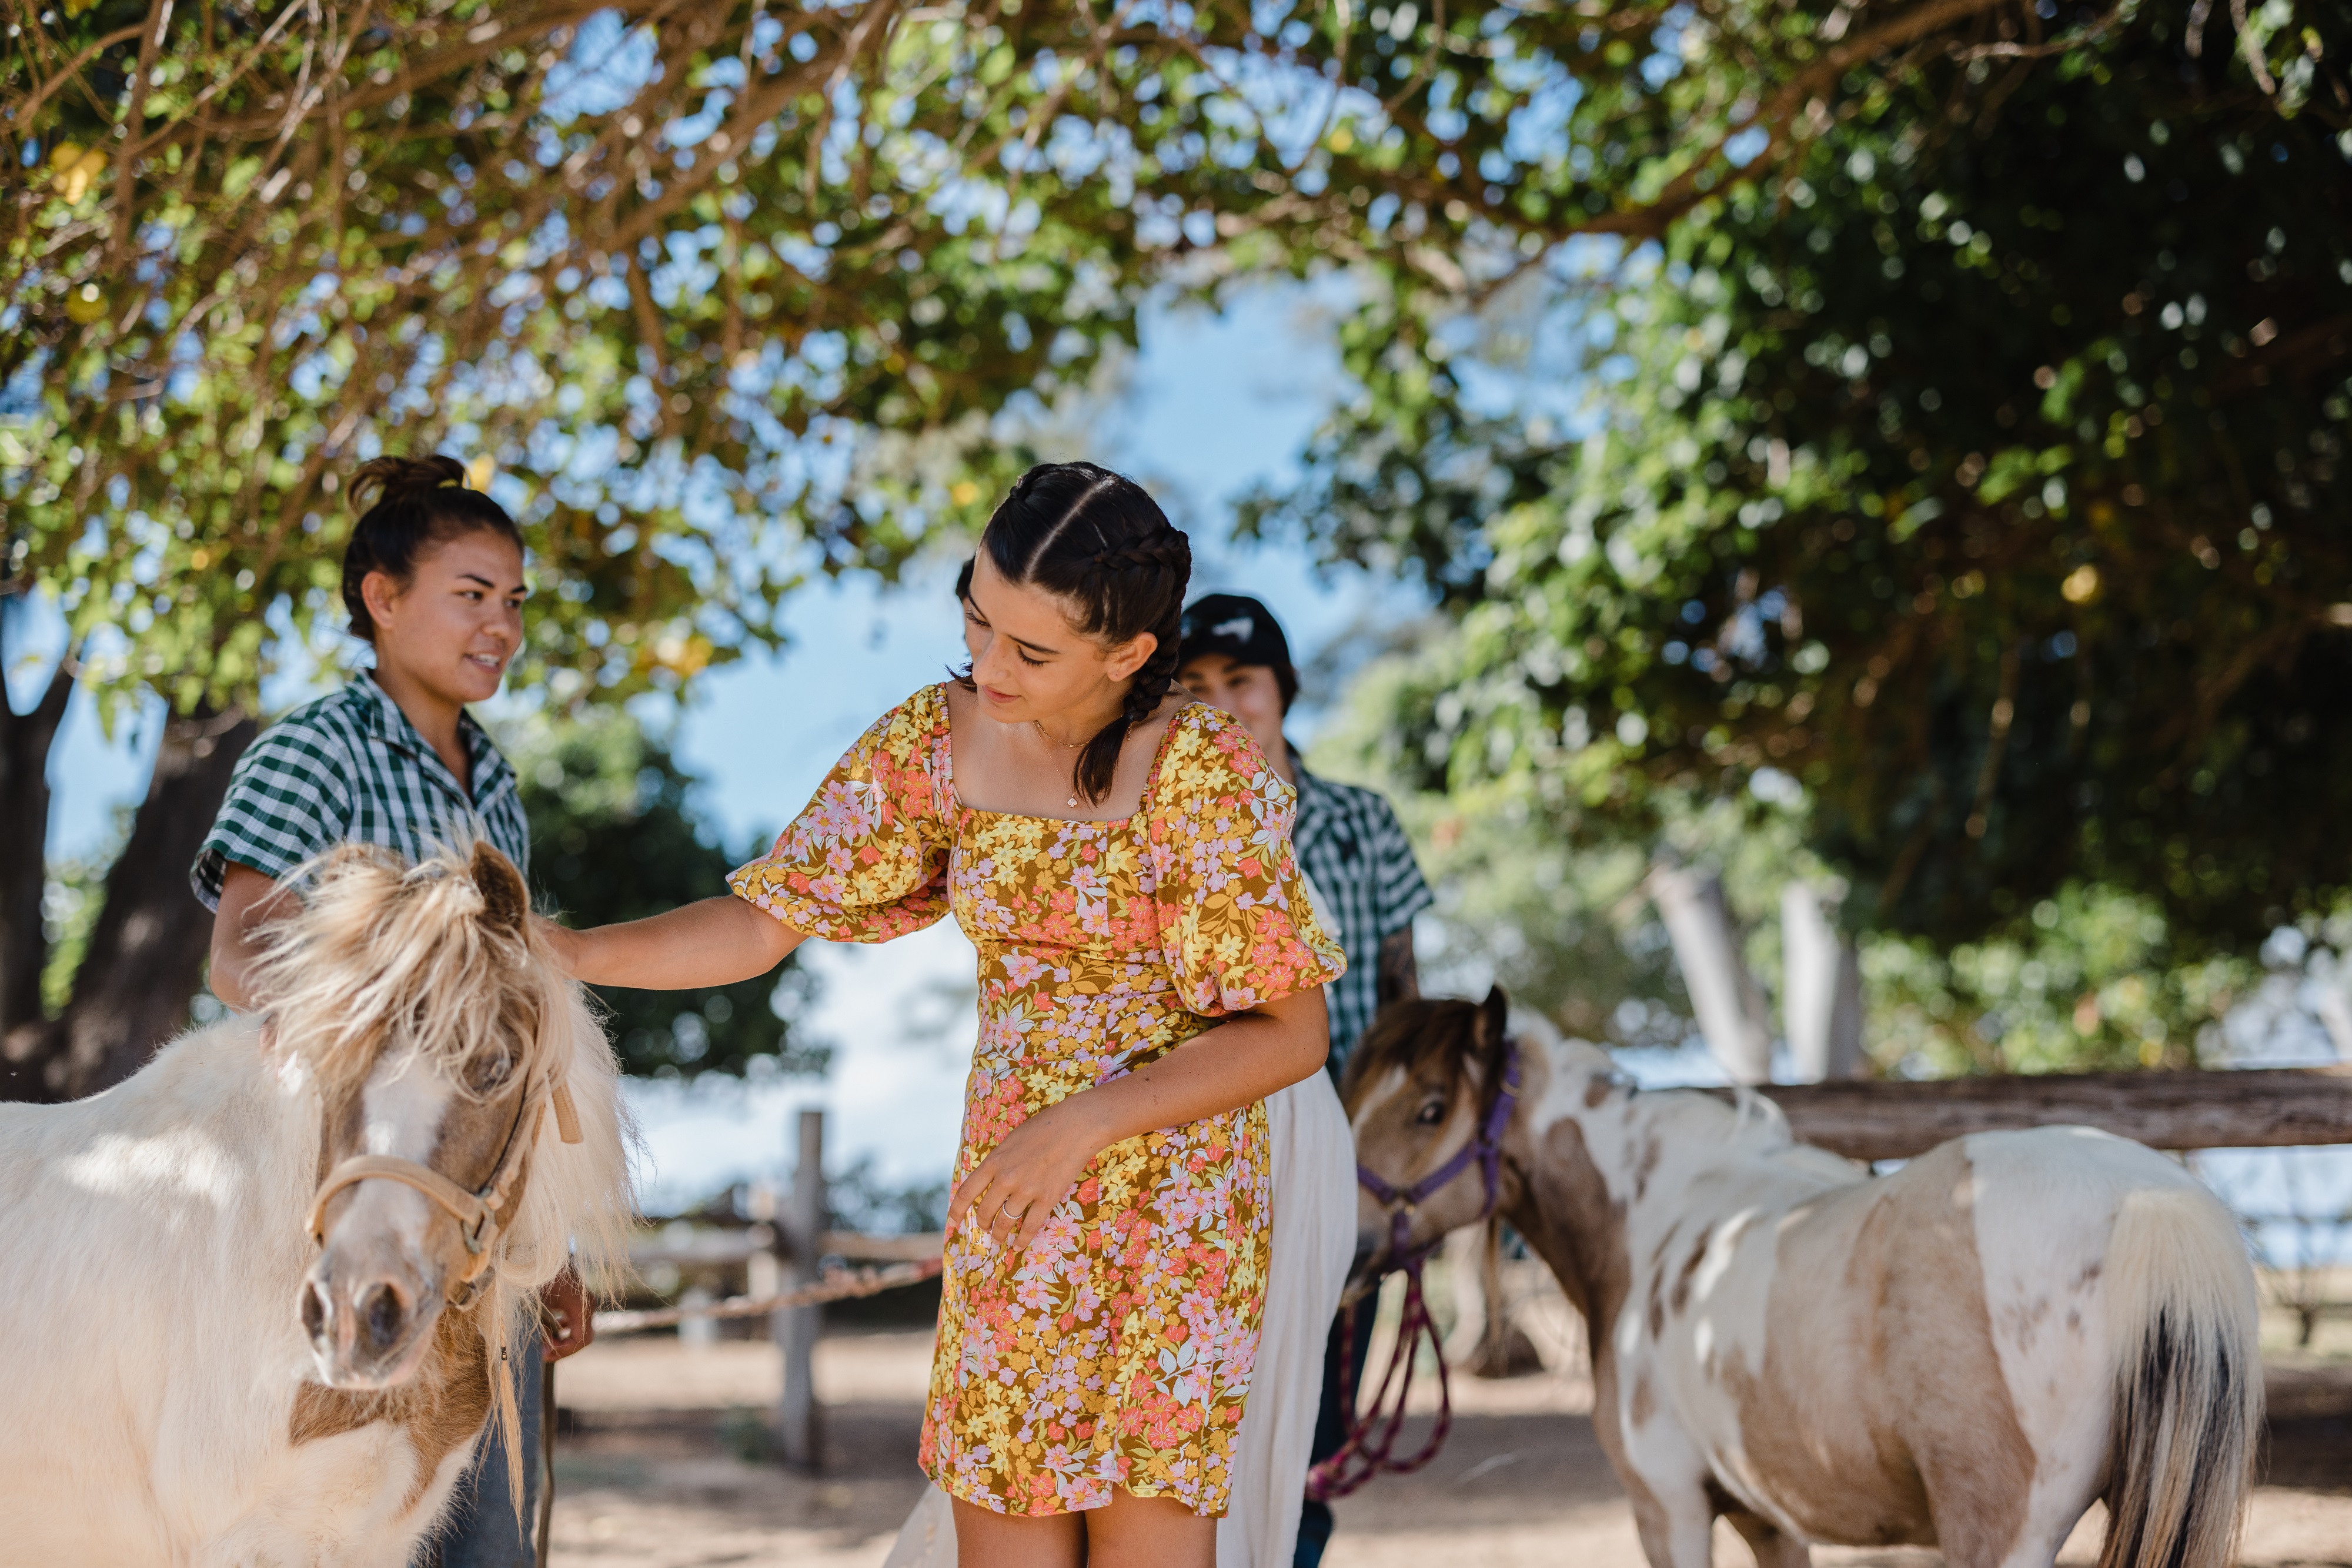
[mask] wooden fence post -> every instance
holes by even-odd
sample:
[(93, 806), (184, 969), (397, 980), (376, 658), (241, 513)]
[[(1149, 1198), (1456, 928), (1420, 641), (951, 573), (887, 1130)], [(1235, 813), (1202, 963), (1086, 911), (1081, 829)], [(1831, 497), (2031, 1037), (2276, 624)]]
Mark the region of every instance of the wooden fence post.
[[(771, 1333), (782, 1359), (782, 1383), (777, 1424), (783, 1460), (800, 1469), (817, 1469), (823, 1457), (821, 1409), (813, 1380), (814, 1354), (821, 1327), (822, 1307), (813, 1305), (779, 1310), (771, 1315)], [(810, 1109), (799, 1113), (796, 1167), (788, 1214), (780, 1218), (780, 1241), (789, 1253), (784, 1276), (788, 1289), (817, 1283), (825, 1227), (826, 1205), (823, 1167), (824, 1111)]]
[(779, 1232), (780, 1203), (776, 1189), (763, 1181), (751, 1184), (747, 1194), (748, 1218), (753, 1222), (746, 1232), (746, 1294), (757, 1298), (782, 1293), (781, 1258), (788, 1250)]

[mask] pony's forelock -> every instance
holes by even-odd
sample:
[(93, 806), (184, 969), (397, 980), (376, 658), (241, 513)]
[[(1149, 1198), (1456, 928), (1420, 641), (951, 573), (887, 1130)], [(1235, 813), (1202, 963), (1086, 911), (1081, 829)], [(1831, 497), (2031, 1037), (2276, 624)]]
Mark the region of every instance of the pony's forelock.
[(440, 850), (413, 868), (377, 845), (345, 845), (323, 853), (305, 868), (306, 893), (299, 911), (264, 928), (253, 988), (269, 1020), (276, 1050), (300, 1061), (328, 1092), (350, 1089), (386, 1057), (405, 1068), (412, 1059), (448, 1076), (460, 1093), (468, 1092), (464, 1067), (481, 1055), (525, 1041), (534, 1054), (548, 1048), (542, 1037), (562, 1009), (564, 980), (526, 921), (515, 927), (483, 919), (489, 904), (471, 875), (467, 858), (454, 850)]
[(1463, 999), (1417, 998), (1395, 1002), (1381, 1009), (1349, 1055), (1341, 1081), (1341, 1097), (1352, 1114), (1359, 1090), (1389, 1069), (1400, 1069), (1410, 1076), (1434, 1070), (1450, 1093), (1457, 1090), (1474, 1061), (1479, 1069), (1482, 1102), (1489, 1102), (1499, 1090), (1502, 1040), (1480, 1040), (1479, 1023), (1486, 1011), (1484, 1004)]

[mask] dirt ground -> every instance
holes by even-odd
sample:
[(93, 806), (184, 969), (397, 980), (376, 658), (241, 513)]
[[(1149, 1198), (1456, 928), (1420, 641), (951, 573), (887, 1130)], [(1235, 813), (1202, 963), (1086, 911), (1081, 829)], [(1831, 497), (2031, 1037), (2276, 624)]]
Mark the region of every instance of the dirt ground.
[[(733, 1341), (691, 1349), (667, 1336), (607, 1341), (559, 1368), (559, 1407), (569, 1413), (557, 1448), (552, 1562), (563, 1568), (689, 1568), (722, 1564), (867, 1568), (879, 1563), (923, 1483), (912, 1466), (930, 1346), (927, 1331), (841, 1334), (820, 1344), (816, 1380), (825, 1408), (828, 1463), (817, 1475), (791, 1474), (769, 1458), (763, 1421), (779, 1386), (777, 1356), (767, 1343)], [(1431, 1561), (1496, 1568), (1575, 1563), (1580, 1568), (1642, 1568), (1631, 1516), (1591, 1430), (1589, 1382), (1568, 1370), (1494, 1382), (1457, 1379), (1454, 1432), (1437, 1461), (1413, 1477), (1385, 1479), (1339, 1505), (1340, 1526), (1326, 1561), (1333, 1568), (1426, 1568)], [(2267, 1478), (2248, 1521), (2243, 1562), (2265, 1567), (2352, 1563), (2352, 1388), (2338, 1367), (2288, 1368), (2273, 1373), (2274, 1420)], [(1935, 1568), (1934, 1552), (1823, 1549), (1815, 1561), (1840, 1568)], [(2100, 1520), (2096, 1510), (2061, 1558), (2069, 1564), (2095, 1562)], [(1727, 1528), (1719, 1526), (1718, 1563), (1746, 1568), (1751, 1558)]]

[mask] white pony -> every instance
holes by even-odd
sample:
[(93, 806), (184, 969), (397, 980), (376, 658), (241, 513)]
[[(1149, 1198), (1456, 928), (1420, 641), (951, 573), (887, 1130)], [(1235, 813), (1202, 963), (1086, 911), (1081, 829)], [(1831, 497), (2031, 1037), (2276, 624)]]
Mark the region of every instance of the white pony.
[[(1728, 1518), (1767, 1568), (1804, 1568), (1810, 1543), (1938, 1545), (1953, 1568), (2046, 1568), (2095, 1499), (2110, 1510), (2101, 1568), (2225, 1568), (2232, 1560), (2262, 1420), (2256, 1289), (2244, 1243), (2227, 1210), (2177, 1165), (2142, 1146), (2083, 1126), (1971, 1135), (1944, 1145), (1885, 1178), (1794, 1141), (1775, 1109), (1690, 1092), (1634, 1092), (1601, 1051), (1580, 1041), (1507, 1040), (1500, 991), (1481, 1006), (1461, 1001), (1404, 1003), (1384, 1014), (1352, 1058), (1346, 1096), (1363, 1166), (1405, 1190), (1474, 1138), (1517, 1059), (1517, 1097), (1499, 1136), (1499, 1208), (1549, 1266), (1587, 1321), (1596, 1385), (1595, 1430), (1627, 1490), (1652, 1568), (1707, 1568), (1713, 1519)], [(1475, 1162), (1411, 1213), (1407, 1239), (1415, 1246), (1478, 1218), (1485, 1197)], [(1359, 1213), (1365, 1265), (1391, 1245), (1392, 1214), (1368, 1196)]]
[(277, 930), (260, 984), (267, 1022), (238, 1018), (176, 1039), (127, 1082), (78, 1103), (0, 1108), (0, 1556), (24, 1563), (239, 1568), (403, 1568), (441, 1510), (493, 1412), (514, 1422), (505, 1354), (575, 1239), (592, 1265), (613, 1254), (632, 1213), (615, 1065), (602, 1031), (531, 931), (521, 878), (494, 849), (405, 868), (387, 852), (361, 846), (325, 856), (303, 911)]

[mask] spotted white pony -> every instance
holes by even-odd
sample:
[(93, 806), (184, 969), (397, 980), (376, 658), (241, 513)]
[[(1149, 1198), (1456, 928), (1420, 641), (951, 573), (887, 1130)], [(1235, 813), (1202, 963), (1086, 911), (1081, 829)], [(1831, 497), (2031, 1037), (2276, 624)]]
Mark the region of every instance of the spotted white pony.
[[(2255, 1285), (2245, 1248), (2229, 1212), (2179, 1166), (2143, 1146), (2082, 1126), (1973, 1135), (1949, 1142), (1885, 1178), (1795, 1141), (1769, 1103), (1690, 1092), (1637, 1092), (1588, 1043), (1508, 1036), (1500, 990), (1484, 1003), (1423, 1000), (1390, 1010), (1356, 1051), (1344, 1092), (1364, 1168), (1405, 1191), (1474, 1139), (1517, 1064), (1517, 1100), (1501, 1124), (1497, 1207), (1549, 1265), (1588, 1322), (1596, 1386), (1595, 1427), (1628, 1493), (1652, 1568), (1707, 1568), (1713, 1520), (1727, 1517), (1767, 1568), (1804, 1568), (1809, 1543), (1937, 1545), (1955, 1568), (2045, 1568), (2095, 1500), (2110, 1511), (2101, 1568), (2223, 1568), (2232, 1560), (2262, 1417)], [(1408, 1217), (1413, 1247), (1478, 1218), (1485, 1198), (1475, 1159)], [(1368, 1193), (1360, 1211), (1360, 1272), (1393, 1248), (1391, 1212)]]
[(0, 1107), (0, 1557), (14, 1563), (238, 1568), (404, 1568), (495, 1415), (512, 1431), (514, 1400), (500, 1364), (574, 1239), (593, 1264), (622, 1240), (631, 1208), (614, 1063), (604, 1034), (530, 929), (522, 880), (493, 849), (404, 868), (386, 852), (358, 848), (328, 856), (304, 909), (276, 934), (260, 983), (268, 1022), (238, 1018), (178, 1038), (126, 1083), (74, 1104)]

